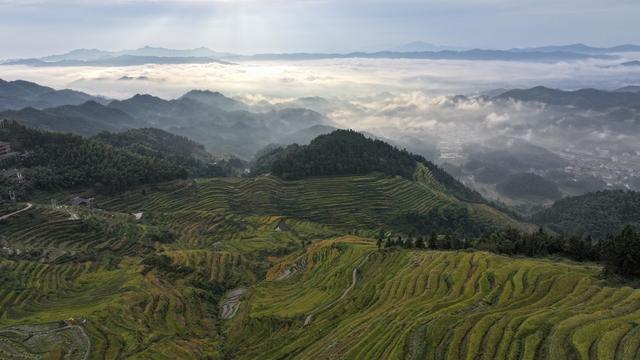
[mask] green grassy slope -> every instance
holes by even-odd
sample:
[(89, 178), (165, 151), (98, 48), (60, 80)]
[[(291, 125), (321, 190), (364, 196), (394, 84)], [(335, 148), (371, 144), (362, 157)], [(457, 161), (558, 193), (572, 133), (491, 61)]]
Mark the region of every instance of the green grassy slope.
[[(233, 320), (236, 331), (234, 347), (236, 357), (248, 359), (310, 359), (571, 359), (635, 359), (640, 353), (640, 291), (625, 287), (619, 288), (608, 287), (596, 278), (600, 269), (594, 266), (534, 259), (515, 259), (482, 252), (398, 251), (379, 251), (359, 238), (349, 237), (317, 243), (298, 257), (289, 258), (275, 268), (270, 281), (263, 282), (253, 290), (249, 302), (241, 309), (242, 315)], [(277, 273), (296, 263), (304, 265), (299, 272), (286, 279), (278, 280)], [(353, 268), (357, 268), (355, 286), (345, 294), (352, 283)]]
[(510, 226), (529, 228), (526, 224), (522, 224), (487, 206), (462, 202), (428, 181), (411, 181), (398, 177), (391, 177), (379, 174), (358, 176), (323, 177), (292, 181), (285, 181), (269, 176), (241, 179), (219, 179), (201, 180), (191, 183), (160, 188), (150, 197), (140, 191), (128, 193), (100, 201), (100, 207), (121, 211), (139, 211), (143, 209), (172, 216), (187, 215), (194, 217), (207, 213), (271, 216), (278, 215), (307, 220), (341, 228), (369, 229), (383, 226), (396, 217), (411, 211), (425, 214), (434, 208), (450, 206), (463, 206), (468, 208), (477, 221), (498, 226)]

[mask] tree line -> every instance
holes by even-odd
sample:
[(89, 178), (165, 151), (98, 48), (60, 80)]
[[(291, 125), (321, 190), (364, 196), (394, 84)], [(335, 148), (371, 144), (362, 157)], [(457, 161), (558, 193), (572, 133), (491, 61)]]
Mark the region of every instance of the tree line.
[(433, 232), (428, 235), (412, 235), (392, 234), (381, 229), (377, 237), (377, 248), (390, 248), (395, 247), (419, 249), (453, 250), (466, 249), (475, 249), (510, 255), (522, 255), (530, 257), (536, 257), (556, 255), (579, 261), (597, 261), (605, 264), (605, 273), (622, 275), (628, 277), (640, 277), (640, 234), (632, 226), (628, 225), (623, 230), (600, 241), (594, 240), (590, 237), (583, 238), (573, 235), (550, 235), (541, 228), (536, 232), (529, 234), (513, 228), (503, 229), (487, 233), (480, 236), (467, 238), (454, 233), (449, 233), (442, 235)]

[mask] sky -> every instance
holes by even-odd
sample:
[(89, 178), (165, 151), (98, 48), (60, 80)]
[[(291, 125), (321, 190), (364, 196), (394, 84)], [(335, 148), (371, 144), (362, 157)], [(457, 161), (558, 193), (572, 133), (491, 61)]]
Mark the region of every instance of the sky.
[(442, 45), (476, 48), (504, 48), (576, 43), (580, 42), (598, 46), (606, 46), (627, 43), (640, 43), (640, 1), (632, 0), (172, 0), (0, 0), (0, 58), (37, 57), (79, 48), (96, 48), (111, 50), (142, 47), (146, 45), (176, 48), (210, 47), (215, 50), (235, 53), (369, 51), (386, 49), (414, 41), (422, 41)]

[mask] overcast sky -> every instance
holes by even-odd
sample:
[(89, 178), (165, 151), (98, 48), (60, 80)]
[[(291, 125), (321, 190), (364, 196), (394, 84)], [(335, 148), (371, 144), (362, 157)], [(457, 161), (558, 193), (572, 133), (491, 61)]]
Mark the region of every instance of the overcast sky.
[(412, 41), (423, 41), (441, 45), (489, 48), (505, 48), (581, 42), (600, 46), (640, 42), (640, 1), (636, 0), (176, 0), (172, 1), (152, 0), (0, 0), (0, 58), (38, 56), (63, 52), (76, 48), (98, 48), (110, 50), (141, 47), (145, 45), (184, 48), (206, 46), (219, 51), (247, 53), (271, 52), (381, 50)]

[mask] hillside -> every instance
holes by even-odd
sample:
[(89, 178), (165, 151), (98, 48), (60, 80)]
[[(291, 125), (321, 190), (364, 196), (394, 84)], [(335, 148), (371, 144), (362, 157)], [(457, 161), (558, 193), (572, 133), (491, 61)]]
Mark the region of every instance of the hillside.
[(91, 136), (103, 131), (117, 132), (130, 128), (143, 126), (144, 123), (119, 110), (107, 107), (93, 101), (89, 101), (80, 105), (67, 105), (39, 110), (31, 107), (18, 110), (5, 111), (0, 113), (0, 119), (5, 119), (19, 122), (27, 126), (44, 130), (60, 132), (68, 132), (84, 136)]
[(625, 225), (630, 224), (640, 227), (640, 193), (636, 192), (616, 191), (600, 191), (579, 196), (566, 198), (556, 202), (551, 208), (541, 211), (533, 216), (533, 221), (541, 225), (547, 226), (557, 232), (584, 234), (588, 234), (597, 239), (602, 239), (621, 230)]
[[(449, 208), (464, 208), (475, 229), (487, 229), (511, 225), (527, 227), (482, 204), (466, 204), (427, 184), (379, 175), (322, 178), (288, 181), (266, 176), (240, 179), (227, 178), (165, 183), (142, 187), (117, 195), (97, 195), (95, 211), (71, 206), (56, 207), (36, 202), (33, 208), (0, 222), (0, 283), (0, 341), (11, 345), (1, 347), (0, 352), (12, 354), (54, 353), (59, 351), (89, 354), (91, 358), (120, 357), (216, 358), (231, 351), (227, 317), (232, 317), (221, 305), (228, 291), (250, 288), (261, 282), (274, 258), (300, 250), (319, 240), (349, 233), (374, 234), (382, 227), (394, 229), (394, 219), (408, 212), (426, 214)], [(29, 342), (20, 340), (27, 331), (39, 341)], [(75, 318), (72, 327), (60, 326), (60, 321)], [(62, 204), (66, 194), (50, 194)]]
[[(635, 340), (639, 291), (626, 287), (614, 287), (599, 279), (600, 265), (540, 259), (516, 259), (473, 250), (457, 251), (413, 250), (394, 247), (378, 250), (374, 238), (381, 232), (391, 240), (412, 230), (396, 226), (406, 214), (432, 216), (439, 213), (449, 216), (459, 211), (473, 228), (487, 231), (508, 226), (531, 228), (485, 205), (460, 201), (433, 182), (416, 181), (379, 173), (359, 176), (329, 176), (287, 181), (271, 176), (180, 181), (144, 186), (116, 195), (97, 195), (96, 210), (73, 207), (52, 207), (36, 202), (33, 208), (0, 222), (0, 357), (73, 353), (79, 358), (308, 358), (311, 352), (317, 356), (355, 358), (468, 357), (482, 352), (486, 358), (507, 358), (509, 354), (528, 354), (525, 358), (563, 358), (581, 354), (619, 352), (622, 359), (631, 358), (639, 346)], [(417, 234), (445, 240), (452, 234), (458, 240), (486, 241), (460, 229), (460, 222), (449, 221), (451, 228), (420, 228)], [(496, 238), (500, 246), (509, 245), (511, 229)], [(61, 201), (64, 194), (51, 195)]]
[[(362, 134), (351, 130), (336, 130), (329, 134), (317, 136), (309, 145), (294, 145), (269, 151), (256, 161), (255, 167), (257, 172), (269, 172), (284, 179), (299, 179), (322, 176), (359, 175), (377, 172), (392, 176), (398, 176), (408, 179), (413, 179), (433, 181), (440, 186), (444, 186), (450, 193), (466, 201), (484, 202), (481, 196), (460, 183), (434, 164), (420, 156), (411, 154), (405, 150), (400, 150), (380, 140), (369, 138)], [(420, 170), (423, 166), (425, 172)]]
[[(632, 359), (640, 349), (638, 334), (640, 291), (619, 285), (640, 274), (640, 235), (628, 228), (605, 243), (591, 245), (574, 236), (551, 236), (488, 205), (483, 199), (424, 158), (352, 131), (339, 130), (315, 138), (310, 144), (271, 148), (258, 159), (253, 174), (241, 177), (183, 179), (209, 167), (211, 158), (202, 145), (159, 129), (147, 128), (99, 134), (91, 138), (32, 129), (7, 121), (0, 129), (0, 141), (8, 141), (20, 155), (1, 165), (21, 169), (24, 179), (12, 173), (9, 185), (34, 186), (34, 194), (18, 194), (29, 202), (1, 206), (0, 213), (0, 358), (153, 359), (408, 358), (526, 358), (530, 359), (597, 358), (613, 353), (620, 359)], [(95, 198), (91, 208), (71, 204), (79, 190)], [(297, 110), (280, 119), (295, 121)], [(137, 98), (149, 103), (167, 104), (152, 98)], [(572, 262), (561, 257), (598, 262)]]
[[(263, 216), (276, 215), (304, 219), (344, 229), (370, 230), (389, 227), (409, 213), (428, 215), (432, 210), (463, 209), (462, 216), (472, 221), (479, 228), (490, 229), (507, 226), (531, 228), (486, 205), (463, 202), (436, 187), (420, 182), (416, 182), (397, 177), (390, 177), (379, 174), (314, 178), (292, 181), (286, 181), (270, 176), (234, 180), (228, 179), (201, 180), (196, 184), (170, 194), (156, 193), (157, 199), (148, 205), (155, 211), (169, 213), (176, 202), (190, 204), (182, 211), (197, 211), (211, 209)], [(120, 211), (134, 211), (148, 202), (143, 195), (133, 192), (113, 197), (101, 203), (105, 208)]]
[(93, 138), (100, 141), (115, 147), (126, 149), (145, 155), (158, 156), (174, 156), (182, 158), (193, 158), (205, 159), (208, 155), (203, 146), (184, 137), (178, 136), (159, 129), (151, 128), (143, 128), (139, 129), (133, 129), (120, 133), (116, 133), (102, 132)]
[(31, 189), (54, 191), (60, 189), (69, 189), (91, 187), (98, 191), (113, 192), (122, 191), (137, 185), (171, 180), (186, 177), (188, 172), (182, 165), (162, 158), (144, 155), (113, 147), (98, 141), (85, 139), (75, 135), (48, 132), (31, 129), (17, 123), (4, 121), (0, 131), (0, 141), (9, 142), (14, 150), (22, 155), (2, 160), (1, 168), (17, 168), (24, 176), (23, 181), (1, 177), (3, 190), (6, 186), (20, 191), (22, 197)]
[(638, 328), (633, 322), (639, 319), (640, 290), (610, 287), (598, 280), (599, 269), (594, 266), (535, 259), (516, 259), (480, 252), (412, 251), (404, 250), (378, 251), (365, 238), (345, 237), (313, 244), (304, 252), (286, 258), (271, 269), (265, 282), (258, 284), (241, 306), (231, 324), (234, 335), (233, 357), (241, 359), (317, 358), (374, 359), (497, 359), (518, 358), (529, 359), (610, 358), (631, 359), (639, 351)]
[(159, 129), (151, 128), (143, 128), (139, 129), (131, 129), (124, 132), (117, 133), (101, 132), (92, 139), (108, 144), (116, 148), (122, 149), (145, 156), (163, 159), (186, 169), (190, 177), (231, 176), (242, 174), (246, 166), (244, 161), (233, 157), (224, 159), (215, 157), (206, 151), (204, 146), (188, 139)]

